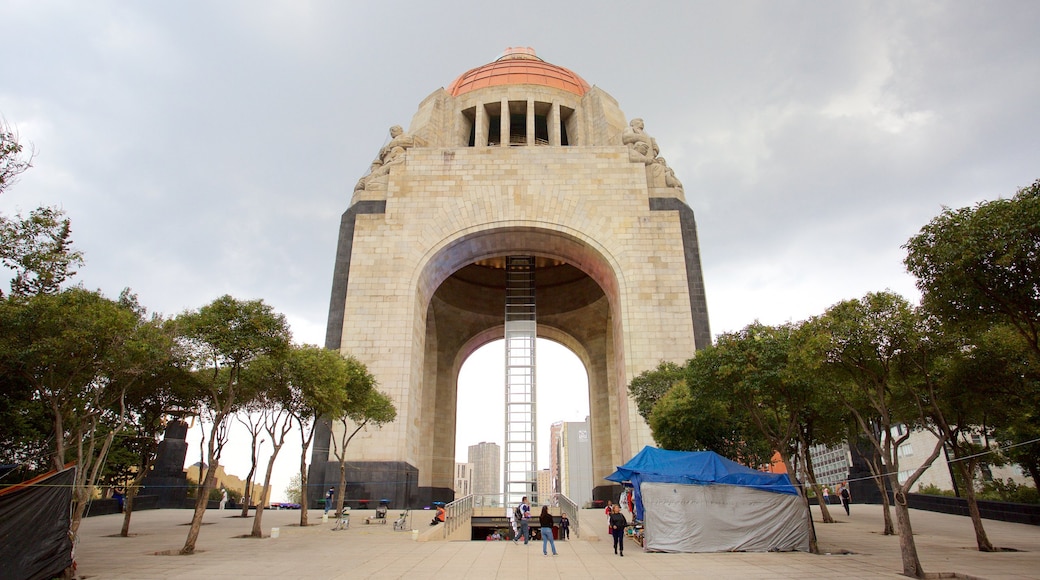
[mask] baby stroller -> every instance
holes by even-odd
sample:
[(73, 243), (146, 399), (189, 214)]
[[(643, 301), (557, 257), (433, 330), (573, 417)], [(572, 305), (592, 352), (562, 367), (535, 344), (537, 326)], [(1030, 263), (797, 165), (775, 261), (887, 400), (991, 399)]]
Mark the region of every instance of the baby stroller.
[(408, 527), (407, 525), (408, 511), (402, 511), (398, 519), (394, 523), (394, 531), (407, 531)]

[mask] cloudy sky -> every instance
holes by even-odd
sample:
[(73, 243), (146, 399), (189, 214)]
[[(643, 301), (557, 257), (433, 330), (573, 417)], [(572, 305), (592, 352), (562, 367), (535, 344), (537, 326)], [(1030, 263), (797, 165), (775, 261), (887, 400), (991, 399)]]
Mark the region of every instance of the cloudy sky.
[[(0, 211), (8, 215), (47, 204), (62, 207), (72, 220), (75, 245), (87, 255), (77, 281), (113, 296), (130, 286), (150, 310), (170, 314), (200, 306), (227, 292), (241, 299), (262, 298), (287, 315), (297, 341), (323, 344), (338, 224), (353, 188), (394, 124), (407, 125), (421, 100), (465, 71), (491, 61), (508, 46), (533, 46), (544, 60), (569, 68), (615, 97), (628, 117), (642, 117), (684, 186), (697, 218), (713, 334), (738, 329), (755, 319), (775, 324), (818, 314), (837, 301), (888, 288), (917, 299), (900, 246), (944, 206), (958, 207), (1011, 194), (1040, 177), (1040, 4), (1031, 0), (976, 2), (617, 2), (374, 2), (300, 1), (68, 2), (0, 0), (6, 51), (0, 62), (0, 113), (36, 151), (35, 167), (0, 199)], [(558, 402), (559, 419), (574, 420), (588, 401)], [(459, 444), (502, 439), (499, 427), (490, 435)]]

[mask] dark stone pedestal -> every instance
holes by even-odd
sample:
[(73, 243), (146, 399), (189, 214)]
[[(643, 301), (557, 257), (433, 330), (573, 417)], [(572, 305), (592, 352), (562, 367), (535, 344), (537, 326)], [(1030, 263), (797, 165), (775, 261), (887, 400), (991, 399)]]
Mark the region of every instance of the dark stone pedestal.
[[(431, 488), (418, 488), (418, 469), (405, 462), (346, 462), (346, 475), (345, 498), (346, 504), (356, 508), (362, 505), (374, 509), (382, 499), (388, 499), (390, 509), (420, 508), (429, 503), (423, 504), (426, 495), (431, 497), (435, 494), (425, 491)], [(312, 462), (308, 478), (308, 501), (310, 509), (318, 509), (324, 507), (324, 494), (331, 487), (338, 487), (340, 475), (338, 462), (332, 461)]]

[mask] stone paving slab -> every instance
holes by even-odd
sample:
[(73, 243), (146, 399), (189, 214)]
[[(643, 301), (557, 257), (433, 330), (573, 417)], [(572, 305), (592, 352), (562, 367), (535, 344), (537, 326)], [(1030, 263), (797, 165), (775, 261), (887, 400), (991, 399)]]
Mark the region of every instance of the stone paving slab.
[[(321, 524), (321, 510), (310, 511), (311, 526), (300, 528), (298, 511), (265, 511), (263, 518), (265, 539), (241, 538), (251, 530), (252, 520), (235, 517), (238, 512), (207, 510), (194, 556), (173, 555), (182, 547), (192, 513), (188, 510), (151, 510), (133, 514), (130, 539), (118, 537), (122, 516), (114, 515), (85, 518), (75, 552), (81, 579), (259, 578), (314, 579), (365, 578), (450, 578), (454, 579), (515, 578), (735, 578), (838, 578), (847, 579), (902, 578), (898, 536), (882, 536), (881, 506), (853, 505), (851, 517), (832, 511), (837, 523), (823, 525), (817, 508), (813, 511), (822, 554), (780, 553), (663, 554), (642, 552), (638, 546), (628, 542), (623, 559), (614, 555), (610, 540), (594, 542), (577, 539), (556, 542), (559, 556), (542, 556), (541, 543), (483, 542), (414, 541), (412, 532), (395, 532), (392, 525), (363, 525), (366, 510), (355, 510), (349, 530), (332, 531), (333, 522)], [(1040, 578), (1040, 527), (985, 520), (986, 529), (993, 544), (1020, 551), (984, 554), (977, 551), (969, 518), (914, 510), (911, 517), (922, 565), (929, 574), (959, 574), (962, 578), (1017, 579)], [(412, 511), (412, 526), (427, 532), (431, 511)], [(583, 526), (606, 517), (598, 510), (582, 510)], [(279, 527), (279, 538), (270, 537), (271, 527)]]

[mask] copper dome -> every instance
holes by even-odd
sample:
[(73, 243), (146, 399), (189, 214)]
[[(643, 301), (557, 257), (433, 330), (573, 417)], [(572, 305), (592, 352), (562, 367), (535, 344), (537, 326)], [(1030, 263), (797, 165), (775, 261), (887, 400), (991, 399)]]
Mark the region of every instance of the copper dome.
[(568, 69), (548, 63), (537, 57), (533, 48), (527, 47), (510, 47), (494, 62), (472, 69), (461, 75), (449, 86), (448, 91), (453, 97), (475, 90), (495, 86), (524, 84), (546, 86), (564, 90), (582, 96), (590, 89), (590, 85), (578, 75)]

